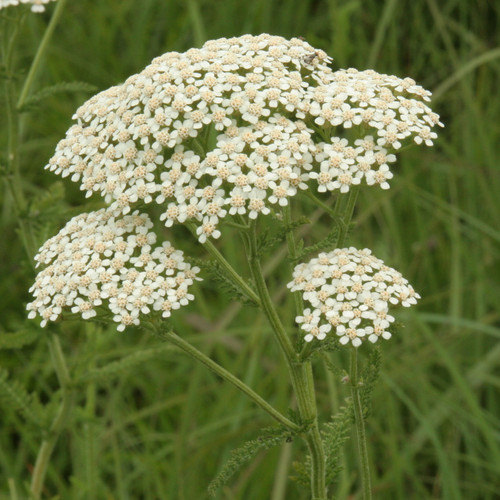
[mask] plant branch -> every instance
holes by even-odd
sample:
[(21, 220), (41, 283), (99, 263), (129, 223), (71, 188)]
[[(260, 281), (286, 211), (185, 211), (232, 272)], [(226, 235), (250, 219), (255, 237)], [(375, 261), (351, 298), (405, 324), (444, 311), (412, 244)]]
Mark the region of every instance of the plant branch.
[(311, 365), (309, 361), (301, 363), (286, 331), (283, 326), (273, 303), (264, 278), (258, 253), (258, 246), (256, 230), (256, 221), (253, 221), (249, 233), (249, 262), (261, 303), (263, 309), (272, 327), (285, 359), (291, 378), (292, 386), (296, 396), (301, 419), (309, 425), (305, 438), (311, 454), (311, 489), (312, 497), (316, 500), (326, 500), (325, 465), (325, 458), (322, 440), (319, 432), (314, 388)]
[[(211, 241), (207, 240), (203, 245), (207, 251), (226, 271), (230, 276), (231, 279), (244, 295), (257, 305), (260, 305), (260, 299), (245, 281), (217, 249)], [(194, 236), (197, 237), (196, 232), (196, 227), (194, 223), (185, 223)]]
[(342, 219), (343, 223), (341, 224), (338, 238), (336, 246), (338, 248), (342, 248), (345, 244), (349, 227), (352, 217), (354, 210), (355, 203), (356, 203), (359, 191), (359, 186), (355, 186), (350, 189), (348, 196), (347, 203)]
[(299, 426), (290, 420), (279, 412), (248, 386), (235, 376), (189, 343), (171, 331), (166, 332), (162, 332), (161, 336), (166, 339), (196, 360), (202, 363), (224, 380), (232, 384), (252, 400), (260, 407), (280, 423), (295, 432), (299, 431)]
[(371, 480), (367, 446), (363, 412), (359, 388), (360, 384), (358, 376), (357, 348), (352, 347), (351, 351), (350, 366), (350, 381), (355, 420), (357, 439), (358, 449), (361, 465), (362, 486), (363, 494), (363, 500), (371, 500), (372, 496), (371, 491)]

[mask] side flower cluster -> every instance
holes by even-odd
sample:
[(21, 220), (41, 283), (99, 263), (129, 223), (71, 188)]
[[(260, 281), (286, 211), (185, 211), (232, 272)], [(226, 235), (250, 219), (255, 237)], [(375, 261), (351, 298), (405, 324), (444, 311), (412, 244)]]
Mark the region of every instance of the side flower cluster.
[(54, 0), (0, 0), (0, 9), (11, 6), (16, 6), (22, 4), (31, 4), (31, 9), (33, 12), (40, 13), (45, 11), (45, 5), (51, 1), (56, 1)]
[(293, 291), (300, 291), (305, 302), (309, 303), (311, 307), (304, 310), (303, 315), (295, 319), (305, 333), (305, 339), (308, 343), (315, 338), (322, 341), (330, 331), (334, 331), (342, 344), (352, 343), (357, 348), (366, 337), (371, 342), (376, 342), (380, 337), (388, 339), (392, 336), (388, 329), (395, 318), (389, 314), (389, 308), (399, 306), (408, 307), (416, 303), (420, 297), (399, 272), (385, 265), (383, 261), (373, 256), (369, 249), (360, 250), (352, 247), (321, 254), (307, 263), (296, 265), (293, 275), (293, 280), (287, 285)]
[(140, 324), (140, 315), (159, 310), (164, 318), (170, 316), (171, 311), (187, 304), (194, 297), (188, 292), (199, 270), (184, 261), (182, 252), (174, 249), (167, 241), (156, 247), (156, 234), (150, 231), (153, 225), (148, 216), (137, 212), (117, 218), (108, 210), (103, 209), (96, 212), (82, 214), (72, 218), (61, 231), (44, 244), (35, 258), (38, 265), (46, 266), (38, 275), (31, 289), (34, 299), (27, 307), (30, 318), (41, 315), (43, 327), (50, 321), (55, 321), (65, 310), (80, 314), (84, 320), (96, 316), (98, 309), (107, 306), (120, 332), (127, 326)]
[[(319, 192), (339, 190), (345, 192), (362, 181), (387, 189), (392, 175), (388, 165), (396, 160), (395, 153), (406, 139), (431, 146), (436, 135), (432, 128), (442, 123), (427, 105), (430, 94), (411, 79), (352, 69), (332, 71), (328, 64), (332, 60), (324, 52), (297, 38), (290, 40), (265, 34), (209, 41), (200, 49), (191, 49), (184, 53), (171, 52), (157, 58), (140, 73), (90, 99), (75, 114), (76, 123), (70, 128), (46, 168), (79, 183), (88, 196), (99, 192), (116, 213), (128, 213), (136, 203), (161, 205), (166, 226), (191, 220), (197, 223), (200, 242), (221, 235), (217, 225), (226, 215), (240, 214), (253, 218), (270, 212), (273, 207), (286, 205), (300, 191), (315, 186)], [(350, 140), (342, 137), (348, 129)]]

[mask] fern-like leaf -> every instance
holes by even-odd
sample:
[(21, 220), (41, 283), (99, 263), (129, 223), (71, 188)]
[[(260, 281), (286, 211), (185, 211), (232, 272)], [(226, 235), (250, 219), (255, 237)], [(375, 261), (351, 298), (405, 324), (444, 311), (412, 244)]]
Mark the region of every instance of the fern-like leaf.
[(4, 370), (0, 370), (0, 400), (1, 406), (7, 407), (14, 411), (21, 413), (26, 419), (37, 427), (39, 427), (43, 419), (41, 415), (36, 411), (36, 407), (39, 406), (32, 395), (27, 392), (16, 380), (12, 382), (8, 380), (8, 373)]
[(376, 383), (379, 377), (381, 365), (381, 350), (379, 346), (377, 346), (371, 351), (361, 377), (362, 383), (360, 394), (364, 418), (366, 418), (371, 412), (371, 404), (373, 391)]
[(282, 443), (286, 439), (290, 436), (290, 431), (281, 427), (276, 428), (269, 428), (263, 429), (262, 434), (259, 438), (247, 442), (241, 447), (232, 451), (229, 459), (218, 474), (210, 483), (208, 489), (208, 495), (215, 496), (219, 488), (224, 485), (235, 472), (254, 457), (260, 450), (267, 450)]
[(175, 352), (175, 347), (169, 344), (167, 345), (162, 345), (157, 347), (136, 352), (118, 361), (112, 362), (103, 367), (94, 369), (87, 372), (78, 377), (76, 381), (77, 384), (87, 384), (90, 382), (94, 382), (105, 381), (118, 376), (123, 373), (128, 371), (138, 366), (143, 366), (145, 362), (155, 358), (163, 356), (167, 352)]
[(310, 220), (306, 217), (301, 217), (287, 225), (281, 223), (280, 228), (268, 228), (262, 232), (259, 238), (258, 245), (258, 253), (261, 255), (272, 250), (275, 246), (284, 241), (288, 233), (303, 225), (310, 223)]
[(36, 341), (39, 335), (39, 331), (32, 329), (24, 329), (14, 333), (4, 333), (0, 334), (0, 350), (5, 349), (19, 349)]
[(323, 362), (324, 362), (326, 367), (336, 378), (340, 379), (344, 378), (347, 374), (347, 372), (343, 369), (337, 366), (325, 355), (322, 356)]
[[(340, 344), (337, 337), (330, 336), (320, 342), (316, 342), (311, 346), (309, 351), (305, 355), (301, 356), (301, 361), (305, 361), (314, 357), (319, 354), (336, 351), (340, 349)], [(301, 351), (305, 342), (302, 338), (300, 338), (297, 345), (297, 350)]]
[(305, 258), (311, 254), (316, 254), (320, 252), (334, 249), (336, 245), (338, 233), (338, 227), (334, 226), (327, 234), (324, 238), (317, 243), (313, 245), (304, 248), (298, 252), (296, 257), (297, 258), (293, 259), (293, 263), (305, 260)]
[(322, 434), (324, 445), (326, 461), (326, 483), (331, 484), (336, 478), (339, 473), (342, 469), (341, 461), (340, 461), (343, 445), (349, 439), (351, 426), (354, 418), (352, 403), (342, 407), (338, 413), (333, 418), (333, 420), (325, 425)]
[(304, 462), (294, 461), (293, 464), (294, 474), (290, 478), (295, 482), (304, 487), (309, 488), (311, 480), (310, 477), (311, 463), (311, 459), (308, 454)]
[[(214, 284), (218, 292), (222, 292), (233, 300), (241, 303), (245, 305), (249, 305), (256, 306), (255, 302), (242, 292), (239, 286), (236, 285), (231, 277), (221, 265), (216, 260), (204, 260), (192, 258), (188, 258), (187, 260), (190, 264), (195, 265), (201, 268), (210, 274), (210, 282)], [(250, 283), (250, 288), (253, 288)]]
[(36, 107), (40, 102), (53, 95), (66, 92), (71, 93), (77, 92), (92, 93), (96, 92), (97, 87), (86, 82), (76, 81), (72, 82), (63, 82), (43, 88), (43, 89), (29, 97), (24, 104), (19, 110), (21, 112), (25, 112), (30, 111)]

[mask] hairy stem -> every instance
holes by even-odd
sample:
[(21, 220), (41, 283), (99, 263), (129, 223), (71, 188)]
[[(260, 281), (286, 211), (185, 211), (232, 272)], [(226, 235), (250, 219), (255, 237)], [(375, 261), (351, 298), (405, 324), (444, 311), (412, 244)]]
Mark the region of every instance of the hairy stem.
[(367, 446), (364, 419), (359, 387), (357, 353), (357, 348), (353, 347), (351, 350), (350, 367), (350, 376), (351, 392), (354, 410), (358, 449), (358, 452), (361, 465), (362, 488), (363, 494), (363, 500), (371, 500), (372, 496), (371, 491), (371, 480)]
[(355, 186), (350, 189), (348, 196), (346, 207), (343, 214), (342, 218), (343, 222), (340, 227), (339, 235), (337, 241), (336, 247), (341, 249), (344, 245), (348, 234), (349, 227), (352, 217), (354, 210), (355, 203), (356, 203), (359, 191), (359, 186)]
[(249, 234), (249, 262), (261, 303), (263, 309), (271, 325), (285, 359), (291, 378), (292, 386), (296, 396), (300, 417), (308, 426), (305, 438), (311, 454), (311, 489), (312, 497), (316, 500), (326, 500), (325, 467), (325, 458), (323, 446), (318, 426), (317, 411), (311, 364), (309, 361), (304, 362), (300, 361), (288, 335), (283, 326), (273, 303), (264, 278), (258, 253), (256, 226), (254, 221)]
[(252, 400), (260, 407), (281, 424), (294, 431), (298, 431), (299, 427), (269, 404), (260, 396), (248, 386), (228, 371), (172, 331), (162, 332), (160, 335), (182, 350), (196, 360), (202, 363), (224, 380), (232, 384)]

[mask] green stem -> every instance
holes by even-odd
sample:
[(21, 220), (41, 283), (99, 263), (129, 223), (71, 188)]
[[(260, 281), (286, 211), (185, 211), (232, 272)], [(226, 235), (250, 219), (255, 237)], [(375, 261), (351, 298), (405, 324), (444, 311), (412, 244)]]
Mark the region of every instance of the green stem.
[[(206, 240), (203, 245), (208, 252), (226, 271), (230, 276), (233, 282), (240, 290), (244, 295), (257, 305), (260, 305), (260, 299), (244, 280), (216, 248), (210, 240)], [(196, 232), (196, 225), (193, 223), (185, 223), (194, 236), (197, 237)]]
[(341, 196), (337, 195), (336, 203), (334, 209), (325, 203), (320, 199), (313, 194), (310, 190), (305, 191), (305, 195), (313, 201), (315, 205), (323, 209), (331, 218), (335, 220), (335, 222), (341, 226), (345, 223), (339, 215), (338, 209), (340, 202)]
[(186, 341), (171, 331), (162, 334), (162, 336), (196, 360), (202, 363), (224, 380), (232, 384), (256, 403), (260, 407), (281, 424), (294, 431), (298, 431), (299, 427), (294, 423), (279, 412), (254, 391), (239, 379)]
[(60, 18), (67, 0), (58, 0), (57, 4), (49, 24), (44, 34), (32, 63), (28, 74), (25, 81), (17, 103), (17, 109), (20, 110), (25, 103), (36, 76), (37, 71), (39, 67), (46, 49), (56, 26)]
[(36, 500), (40, 499), (49, 462), (56, 443), (68, 420), (73, 400), (73, 392), (71, 386), (71, 380), (58, 337), (52, 334), (49, 339), (49, 347), (51, 356), (59, 383), (62, 389), (62, 401), (56, 416), (53, 421), (47, 436), (43, 441), (39, 450), (34, 469), (31, 484), (31, 492), (34, 499)]
[(248, 231), (249, 227), (248, 225), (240, 224), (227, 220), (226, 220), (222, 223), (225, 225), (239, 230), (240, 231)]
[(348, 196), (347, 203), (342, 220), (343, 218), (343, 223), (340, 228), (339, 234), (336, 246), (337, 248), (341, 248), (344, 246), (348, 231), (350, 222), (354, 211), (355, 202), (356, 203), (359, 191), (359, 186), (355, 186), (350, 189)]
[(365, 429), (363, 412), (360, 394), (358, 374), (357, 348), (353, 347), (351, 350), (350, 369), (350, 376), (351, 392), (354, 410), (358, 449), (358, 452), (361, 464), (361, 469), (363, 500), (371, 500), (372, 496), (371, 491), (371, 480), (367, 446)]
[(326, 500), (325, 467), (325, 456), (317, 419), (317, 411), (311, 364), (309, 361), (301, 363), (286, 331), (283, 326), (275, 308), (265, 281), (258, 254), (256, 223), (253, 221), (249, 235), (249, 261), (252, 273), (260, 299), (261, 305), (272, 327), (285, 359), (297, 401), (300, 417), (308, 426), (305, 438), (309, 448), (311, 457), (311, 492), (314, 500)]
[[(289, 256), (294, 263), (297, 258), (297, 250), (294, 236), (293, 231), (287, 231), (286, 236), (288, 251)], [(302, 296), (301, 292), (294, 292), (293, 294), (294, 298), (296, 315), (302, 315), (304, 308)], [(283, 208), (284, 220), (285, 224), (289, 227), (291, 226), (291, 210), (289, 204)]]
[[(288, 249), (288, 253), (293, 262), (296, 262), (297, 258), (297, 250), (294, 236), (292, 231), (288, 231), (286, 236)], [(294, 298), (296, 315), (302, 315), (304, 310), (304, 305), (302, 295), (299, 291), (293, 293)], [(307, 358), (311, 351), (312, 347), (312, 342), (302, 342), (302, 349), (299, 356), (299, 361), (302, 362)], [(291, 223), (291, 211), (289, 206), (285, 206), (283, 211), (284, 213), (284, 220), (288, 227)], [(311, 199), (316, 199), (313, 194)], [(331, 207), (325, 206), (330, 210)]]
[[(336, 244), (336, 248), (340, 248), (344, 246), (352, 217), (359, 192), (359, 186), (355, 186), (350, 191), (343, 210), (341, 208), (343, 196), (338, 196), (336, 201), (335, 208), (332, 210), (329, 206), (325, 204), (311, 193), (307, 195), (322, 208), (330, 214), (339, 224), (339, 233)], [(313, 346), (311, 342), (304, 344), (300, 353), (299, 358), (303, 360), (307, 359), (311, 352)]]
[(280, 319), (275, 309), (266, 284), (261, 265), (258, 253), (258, 247), (255, 221), (252, 221), (249, 240), (249, 261), (251, 270), (262, 306), (276, 335), (279, 344), (285, 356), (289, 368), (293, 369), (293, 365), (297, 362), (297, 358), (295, 350), (289, 337), (281, 323)]

